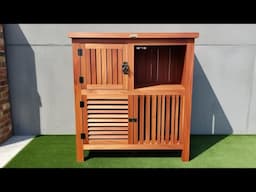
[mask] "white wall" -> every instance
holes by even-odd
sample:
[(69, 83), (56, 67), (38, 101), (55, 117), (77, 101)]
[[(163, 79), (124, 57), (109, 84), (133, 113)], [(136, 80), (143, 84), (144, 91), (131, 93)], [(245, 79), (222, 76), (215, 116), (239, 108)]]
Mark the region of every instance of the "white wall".
[(7, 52), (8, 71), (10, 86), (13, 122), (15, 134), (74, 134), (74, 104), (72, 63), (71, 40), (66, 36), (70, 32), (199, 32), (201, 36), (196, 40), (195, 57), (195, 64), (192, 115), (192, 134), (256, 134), (256, 70), (255, 66), (256, 46), (256, 25), (252, 24), (19, 24), (6, 24), (5, 29)]

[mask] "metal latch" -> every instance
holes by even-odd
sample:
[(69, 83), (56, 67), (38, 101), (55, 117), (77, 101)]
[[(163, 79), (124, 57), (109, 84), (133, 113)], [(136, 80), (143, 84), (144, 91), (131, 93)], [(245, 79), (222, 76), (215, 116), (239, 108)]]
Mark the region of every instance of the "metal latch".
[(131, 122), (136, 122), (138, 120), (135, 118), (128, 118), (128, 121)]

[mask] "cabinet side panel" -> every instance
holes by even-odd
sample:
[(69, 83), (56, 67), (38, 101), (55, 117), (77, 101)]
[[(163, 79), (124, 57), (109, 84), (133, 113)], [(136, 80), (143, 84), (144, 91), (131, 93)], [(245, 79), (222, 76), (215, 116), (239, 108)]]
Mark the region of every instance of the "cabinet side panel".
[(74, 83), (75, 104), (75, 116), (76, 124), (75, 122), (76, 130), (76, 158), (78, 162), (82, 162), (84, 160), (83, 149), (83, 141), (80, 136), (83, 131), (82, 122), (82, 112), (80, 107), (81, 93), (81, 86), (79, 82), (80, 70), (81, 58), (77, 53), (79, 47), (80, 49), (80, 44), (76, 43), (73, 43), (72, 45), (73, 63)]
[(194, 59), (194, 43), (188, 43), (187, 45), (184, 66), (185, 64), (185, 69), (183, 73), (183, 84), (185, 88), (185, 98), (184, 109), (185, 107), (184, 116), (185, 114), (184, 119), (183, 136), (184, 148), (182, 151), (182, 160), (185, 161), (189, 161), (190, 155), (190, 135), (191, 117), (192, 91), (193, 79)]

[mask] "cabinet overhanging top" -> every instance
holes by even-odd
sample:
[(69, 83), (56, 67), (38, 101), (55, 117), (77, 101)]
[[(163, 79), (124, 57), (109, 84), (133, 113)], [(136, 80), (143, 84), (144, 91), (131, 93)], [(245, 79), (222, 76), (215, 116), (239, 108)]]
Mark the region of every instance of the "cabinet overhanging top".
[(72, 32), (68, 34), (68, 37), (73, 38), (129, 38), (127, 39), (134, 38), (174, 38), (195, 38), (199, 37), (199, 33), (192, 32), (190, 33), (94, 33), (76, 32)]

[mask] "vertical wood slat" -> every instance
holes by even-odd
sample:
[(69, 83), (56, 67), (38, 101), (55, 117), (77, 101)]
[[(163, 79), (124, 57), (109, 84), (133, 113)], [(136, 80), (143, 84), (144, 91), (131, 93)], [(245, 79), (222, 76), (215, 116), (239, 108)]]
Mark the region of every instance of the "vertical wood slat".
[(73, 58), (73, 67), (74, 79), (74, 83), (75, 105), (75, 115), (76, 133), (76, 158), (78, 162), (82, 162), (84, 160), (83, 147), (83, 142), (80, 137), (80, 133), (81, 134), (83, 130), (82, 123), (82, 113), (80, 108), (79, 105), (81, 97), (81, 91), (79, 82), (80, 68), (80, 59), (77, 54), (77, 51), (79, 47), (80, 49), (80, 44), (74, 43), (72, 44)]
[(171, 136), (170, 140), (171, 138), (171, 143), (174, 144), (175, 126), (174, 128), (175, 122), (174, 124), (175, 118), (175, 104), (176, 104), (175, 100), (175, 96), (173, 95), (172, 95), (171, 99), (172, 97), (171, 104), (172, 105), (171, 112), (171, 134), (170, 138)]
[(176, 104), (175, 109), (175, 137), (174, 140), (176, 144), (178, 140), (178, 122), (179, 112), (178, 114), (179, 106), (179, 96), (175, 96), (176, 103), (175, 106)]
[(183, 139), (185, 138), (183, 138), (184, 128), (184, 115), (185, 107), (184, 102), (185, 104), (184, 96), (179, 96), (181, 97), (180, 110), (180, 128), (179, 126), (180, 134), (180, 143), (183, 143)]
[(146, 137), (146, 144), (149, 144), (150, 142), (150, 95), (146, 95), (146, 104), (145, 108), (146, 118), (145, 122), (146, 126), (146, 135), (145, 133)]
[(170, 97), (168, 94), (166, 97), (166, 132), (165, 137), (166, 143), (169, 143), (170, 131)]
[[(134, 107), (134, 97), (133, 95), (129, 95), (128, 98), (128, 118), (129, 118), (133, 117)], [(133, 142), (133, 136), (134, 122), (128, 122), (128, 144), (132, 144)]]
[(194, 39), (192, 43), (187, 43), (185, 57), (184, 66), (185, 70), (183, 70), (183, 74), (182, 83), (184, 85), (185, 89), (185, 109), (184, 111), (185, 115), (184, 122), (183, 143), (182, 157), (183, 162), (184, 161), (188, 161), (190, 157), (190, 137), (191, 117), (192, 97), (193, 79), (194, 59)]
[(139, 113), (140, 117), (140, 125), (139, 123), (140, 127), (140, 143), (143, 144), (144, 142), (144, 96), (142, 95), (140, 95), (140, 115)]
[(152, 144), (155, 144), (156, 142), (156, 106), (157, 108), (156, 103), (157, 105), (156, 100), (156, 95), (153, 95), (152, 98), (152, 108), (151, 121), (152, 119), (151, 125), (152, 131), (151, 129), (152, 133)]
[(118, 82), (118, 70), (117, 65), (118, 59), (117, 61), (117, 56), (118, 52), (117, 54), (117, 49), (113, 49), (112, 52), (112, 65), (113, 65), (112, 67), (113, 71), (112, 76), (113, 74), (113, 84), (117, 84)]
[(158, 99), (158, 101), (157, 106), (158, 104), (157, 114), (158, 112), (157, 117), (157, 143), (160, 144), (161, 140), (161, 100), (162, 102), (161, 97), (159, 94)]
[(92, 84), (96, 84), (97, 82), (97, 74), (96, 59), (96, 49), (91, 49), (91, 80), (92, 78), (91, 82)]
[(133, 123), (135, 124), (132, 126), (134, 126), (133, 130), (134, 128), (133, 132), (134, 130), (134, 138), (133, 142), (134, 144), (138, 144), (138, 95), (135, 95), (134, 98), (133, 103), (134, 101), (134, 112), (133, 117), (137, 119), (137, 121)]
[(112, 84), (113, 81), (112, 80), (113, 76), (112, 78), (112, 69), (113, 71), (112, 64), (112, 51), (111, 49), (107, 49), (107, 84)]
[[(87, 103), (87, 96), (85, 95), (82, 96), (82, 100), (84, 103), (84, 107), (82, 109), (82, 117), (83, 123), (84, 133), (88, 136), (88, 118)], [(87, 136), (84, 141), (84, 144), (88, 144), (89, 142), (88, 138)]]
[(101, 72), (102, 70), (101, 55), (101, 50), (102, 49), (98, 48), (96, 50), (96, 61), (97, 75), (97, 84), (101, 84), (102, 82), (102, 76)]
[(107, 64), (106, 49), (104, 48), (102, 49), (101, 50), (101, 56), (102, 70), (101, 74), (102, 76), (102, 84), (107, 84)]
[[(78, 76), (86, 77), (87, 71), (87, 67), (86, 58), (83, 56), (79, 56), (80, 58), (80, 63), (81, 61), (80, 66), (80, 75)], [(85, 82), (86, 82), (85, 80), (82, 84), (80, 81), (80, 84), (82, 89), (86, 88)], [(81, 43), (81, 48), (83, 53), (85, 53), (84, 45), (82, 44)]]
[(162, 118), (161, 127), (161, 143), (164, 143), (165, 137), (164, 139), (165, 127), (165, 95), (162, 95), (162, 107), (161, 120)]
[(122, 84), (123, 80), (122, 66), (123, 58), (123, 49), (118, 49), (118, 59), (117, 66), (118, 74), (117, 72), (118, 76), (118, 84)]
[[(134, 76), (134, 46), (132, 44), (128, 44), (128, 45), (125, 50), (127, 52), (125, 53), (124, 54), (124, 59), (127, 59), (129, 68), (129, 73), (127, 77), (124, 75), (123, 77), (124, 85), (128, 84), (128, 87), (125, 87), (130, 89), (128, 90), (133, 90), (134, 88), (134, 79), (135, 81)], [(125, 80), (126, 78), (126, 82)]]
[[(130, 66), (132, 65), (129, 59), (128, 58), (128, 47), (127, 45), (125, 46), (124, 47), (122, 51), (122, 60), (120, 65), (121, 77), (122, 81), (121, 79), (123, 85), (123, 89), (128, 89), (130, 85), (129, 85), (131, 78), (133, 75), (133, 67)], [(129, 70), (128, 75), (124, 75), (122, 71), (122, 63), (125, 61), (129, 61), (128, 64)]]
[(91, 75), (93, 74), (91, 70), (91, 50), (89, 49), (85, 49), (85, 60), (86, 70), (87, 68), (85, 75), (83, 76), (85, 79), (85, 84), (91, 84), (92, 80), (91, 79)]

